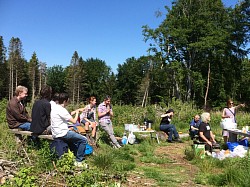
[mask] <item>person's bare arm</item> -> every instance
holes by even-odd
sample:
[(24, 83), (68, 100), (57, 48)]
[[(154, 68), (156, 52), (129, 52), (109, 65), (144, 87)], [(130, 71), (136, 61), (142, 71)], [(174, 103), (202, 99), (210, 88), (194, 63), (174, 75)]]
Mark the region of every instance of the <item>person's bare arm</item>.
[(203, 132), (199, 132), (199, 136), (206, 142), (208, 143), (206, 144), (210, 144), (208, 145), (212, 146), (212, 142), (207, 139), (204, 135)]
[(170, 116), (168, 112), (167, 114), (163, 114), (162, 113), (161, 118), (168, 116)]
[(75, 112), (75, 117), (73, 119), (73, 116), (70, 120), (69, 118), (69, 122), (72, 122), (74, 124), (77, 122), (79, 113), (79, 110), (76, 110), (72, 112)]
[(245, 104), (240, 104), (236, 106), (235, 108), (237, 111), (238, 108), (245, 107)]
[(230, 116), (227, 116), (226, 113), (225, 109), (223, 109), (222, 117), (223, 119), (226, 118), (230, 118)]
[(212, 140), (212, 142), (216, 143), (215, 139), (213, 138), (215, 137), (213, 133), (212, 132), (211, 130), (210, 132), (210, 136)]
[(200, 129), (193, 127), (195, 126), (191, 126), (191, 130), (198, 130)]

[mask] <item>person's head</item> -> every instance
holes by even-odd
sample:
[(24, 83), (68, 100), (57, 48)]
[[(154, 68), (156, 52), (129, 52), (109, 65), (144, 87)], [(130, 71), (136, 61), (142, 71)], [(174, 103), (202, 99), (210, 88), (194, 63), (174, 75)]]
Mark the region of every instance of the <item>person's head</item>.
[(16, 90), (15, 91), (15, 95), (18, 99), (19, 100), (24, 100), (28, 95), (28, 89), (26, 87), (22, 86), (17, 86)]
[(172, 109), (170, 109), (166, 111), (166, 114), (170, 114), (171, 118), (174, 114), (174, 110)]
[(234, 104), (233, 100), (232, 99), (228, 99), (227, 104), (227, 105), (229, 108), (233, 106)]
[(111, 101), (111, 97), (110, 96), (106, 96), (104, 99), (104, 103), (107, 105), (110, 105)]
[(195, 115), (194, 117), (194, 121), (197, 122), (200, 120), (200, 116), (199, 115)]
[(97, 105), (96, 104), (96, 98), (93, 96), (89, 97), (88, 100), (89, 104), (91, 104), (93, 106)]
[(201, 114), (201, 121), (205, 123), (208, 123), (210, 120), (210, 113), (206, 112), (205, 112)]
[(58, 103), (61, 104), (67, 104), (69, 101), (69, 97), (67, 93), (60, 93), (59, 96)]
[(46, 85), (45, 87), (44, 85), (40, 91), (40, 95), (42, 99), (46, 99), (50, 100), (51, 98), (52, 90), (51, 86)]
[(59, 103), (59, 93), (54, 93), (53, 98), (52, 96), (52, 100), (56, 103)]

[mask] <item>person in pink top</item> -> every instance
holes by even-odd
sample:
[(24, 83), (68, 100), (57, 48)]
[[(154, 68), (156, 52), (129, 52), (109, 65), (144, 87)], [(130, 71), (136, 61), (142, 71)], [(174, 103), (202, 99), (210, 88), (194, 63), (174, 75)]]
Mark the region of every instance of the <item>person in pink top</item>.
[[(241, 107), (245, 107), (245, 104), (240, 104), (236, 106), (234, 106), (234, 103), (232, 99), (229, 99), (227, 102), (227, 107), (223, 109), (222, 117), (223, 119), (228, 118), (230, 118), (234, 124), (235, 122), (236, 124), (236, 117), (235, 119), (236, 111), (237, 109)], [(223, 134), (224, 141), (225, 143), (229, 141), (228, 140), (229, 135), (228, 131), (224, 130), (223, 130), (222, 134)]]
[(113, 117), (113, 112), (111, 102), (111, 98), (110, 96), (106, 96), (103, 102), (99, 104), (98, 109), (98, 113), (99, 123), (103, 130), (108, 134), (111, 141), (115, 148), (121, 148), (121, 146), (118, 142), (114, 135), (113, 125), (112, 124), (111, 117)]

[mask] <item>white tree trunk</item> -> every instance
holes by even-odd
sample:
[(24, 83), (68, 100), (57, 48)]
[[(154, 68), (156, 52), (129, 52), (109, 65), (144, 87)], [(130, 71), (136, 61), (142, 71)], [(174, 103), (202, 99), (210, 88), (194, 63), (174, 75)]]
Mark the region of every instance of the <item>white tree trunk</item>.
[(210, 84), (210, 61), (209, 64), (208, 71), (207, 82), (207, 86), (206, 90), (204, 103), (204, 107), (207, 108), (207, 98)]

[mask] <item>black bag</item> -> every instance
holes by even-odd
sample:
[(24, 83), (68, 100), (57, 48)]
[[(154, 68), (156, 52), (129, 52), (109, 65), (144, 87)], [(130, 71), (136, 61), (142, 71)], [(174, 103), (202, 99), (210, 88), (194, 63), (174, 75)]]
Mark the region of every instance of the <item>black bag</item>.
[(90, 119), (88, 120), (93, 119), (94, 119), (94, 112), (89, 112), (87, 115), (87, 119)]
[(55, 139), (54, 139), (50, 145), (50, 148), (51, 152), (55, 153), (59, 159), (64, 153), (68, 153), (68, 148), (69, 148), (67, 143), (62, 139), (61, 138), (57, 138)]

